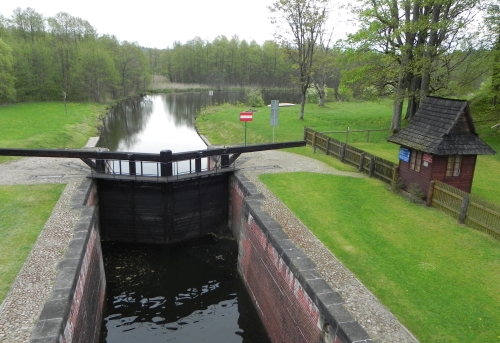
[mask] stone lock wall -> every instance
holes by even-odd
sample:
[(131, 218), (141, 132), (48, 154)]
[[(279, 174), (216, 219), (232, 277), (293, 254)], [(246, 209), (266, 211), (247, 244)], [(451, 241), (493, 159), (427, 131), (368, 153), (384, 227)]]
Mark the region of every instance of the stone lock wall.
[(64, 257), (58, 265), (58, 272), (51, 297), (45, 304), (29, 341), (33, 343), (66, 342), (98, 342), (99, 338), (105, 294), (105, 278), (99, 232), (99, 222), (96, 204), (97, 198), (95, 186), (92, 181), (87, 179), (83, 181), (76, 195), (72, 200), (72, 207), (80, 212), (80, 219), (74, 230), (74, 236)]
[(230, 182), (230, 227), (239, 244), (238, 270), (241, 275), (270, 338), (273, 343), (284, 342), (290, 343), (321, 342), (341, 343), (363, 342), (367, 343), (372, 341), (366, 332), (351, 316), (344, 308), (341, 296), (330, 287), (316, 272), (314, 263), (290, 239), (278, 223), (271, 218), (261, 207), (262, 195), (258, 194), (254, 185), (241, 175), (234, 174)]

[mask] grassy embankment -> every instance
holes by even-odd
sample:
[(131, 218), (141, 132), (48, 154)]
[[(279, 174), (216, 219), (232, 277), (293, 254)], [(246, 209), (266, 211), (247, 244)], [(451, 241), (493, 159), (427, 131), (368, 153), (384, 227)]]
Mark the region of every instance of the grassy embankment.
[[(297, 173), (263, 175), (261, 179), (308, 227), (422, 342), (500, 342), (500, 295), (498, 291), (500, 262), (500, 243), (486, 235), (457, 224), (454, 220), (437, 210), (413, 204), (389, 191), (386, 185), (375, 179), (354, 179), (336, 176)], [(277, 131), (277, 140), (281, 141), (302, 139), (302, 125), (314, 126), (318, 131), (342, 130), (349, 126), (351, 130), (388, 127), (390, 119), (390, 102), (383, 101), (377, 103), (328, 104), (325, 110), (312, 105), (307, 106), (304, 122), (298, 120), (298, 107), (280, 109), (280, 122)], [(238, 113), (248, 108), (226, 106), (219, 112), (199, 117), (197, 125), (213, 144), (241, 144), (244, 126), (238, 122)], [(386, 133), (371, 133), (370, 143), (366, 143), (366, 134), (350, 134), (348, 139), (353, 145), (390, 160), (397, 161), (398, 146), (384, 142)], [(252, 143), (269, 142), (272, 132), (269, 126), (269, 109), (263, 108), (254, 115), (254, 122), (247, 124), (247, 142)], [(484, 182), (476, 179), (497, 175), (500, 162), (496, 157), (482, 156), (477, 169), (489, 167), (490, 171), (476, 171), (475, 187)], [(500, 147), (497, 137), (492, 135), (485, 138), (496, 150)], [(313, 155), (311, 147), (292, 150), (308, 155), (325, 157), (320, 153)]]
[[(73, 103), (67, 103), (67, 115), (64, 109), (64, 105), (60, 103), (25, 103), (0, 107), (0, 147), (7, 148), (81, 148), (90, 136), (96, 136), (99, 123), (99, 117), (104, 114), (104, 106), (91, 104)], [(0, 304), (18, 273), (59, 197), (64, 189), (64, 185), (45, 184), (47, 185), (16, 185), (0, 186), (0, 251)], [(7, 162), (15, 158), (0, 156), (0, 162)]]
[[(308, 126), (318, 131), (345, 131), (349, 126), (349, 130), (388, 129), (385, 131), (369, 132), (369, 142), (366, 142), (367, 133), (350, 133), (346, 139), (346, 133), (338, 134), (330, 134), (331, 137), (342, 141), (368, 152), (393, 162), (397, 164), (399, 146), (386, 141), (391, 120), (392, 106), (392, 100), (383, 100), (378, 102), (327, 103), (324, 109), (310, 103), (306, 107), (305, 117), (303, 121), (298, 120), (299, 114), (299, 106), (280, 108), (279, 121), (278, 125), (275, 129), (275, 142), (284, 141), (303, 140), (303, 127)], [(206, 134), (212, 144), (236, 145), (244, 143), (244, 124), (239, 121), (239, 112), (249, 110), (247, 106), (238, 106), (225, 105), (218, 107), (214, 107), (204, 110), (197, 120), (197, 126), (201, 132)], [(482, 138), (499, 153), (492, 156), (479, 156), (473, 186), (472, 193), (486, 200), (500, 205), (500, 184), (497, 176), (500, 169), (500, 136), (495, 130), (490, 129), (491, 124), (477, 126), (477, 130)], [(272, 128), (270, 124), (270, 109), (266, 107), (256, 109), (252, 122), (247, 123), (247, 144), (267, 143), (272, 141)], [(319, 152), (313, 156), (319, 159), (341, 170), (355, 170), (355, 169)], [(306, 155), (313, 155), (311, 147), (293, 149), (293, 152)]]

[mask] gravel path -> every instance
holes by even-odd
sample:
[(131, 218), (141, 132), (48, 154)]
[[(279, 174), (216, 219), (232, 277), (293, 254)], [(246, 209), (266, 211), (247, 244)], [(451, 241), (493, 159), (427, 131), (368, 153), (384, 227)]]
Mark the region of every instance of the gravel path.
[[(79, 218), (71, 211), (70, 201), (78, 186), (90, 170), (81, 160), (50, 158), (26, 158), (12, 162), (0, 164), (0, 185), (47, 183), (63, 183), (67, 185), (52, 214), (41, 233), (6, 299), (0, 306), (0, 343), (28, 342), (30, 334), (46, 299), (50, 296), (51, 286), (55, 280), (57, 263), (62, 257), (72, 237), (72, 229)], [(258, 174), (297, 171), (306, 171), (341, 175), (348, 177), (365, 177), (359, 173), (341, 172), (318, 161), (297, 155), (278, 151), (266, 151), (244, 154), (237, 161), (237, 168), (256, 185), (265, 197), (265, 209), (281, 224), (292, 240), (305, 251), (317, 265), (318, 271), (331, 287), (342, 295), (345, 302), (344, 306), (377, 342), (397, 343), (418, 342), (373, 295), (323, 245), (258, 179)]]
[(67, 184), (51, 215), (40, 234), (32, 250), (5, 299), (0, 306), (0, 343), (23, 342), (28, 342), (35, 323), (39, 316), (45, 302), (50, 296), (57, 272), (56, 268), (59, 261), (63, 256), (73, 235), (73, 229), (80, 217), (71, 209), (71, 200), (81, 182), (89, 172), (89, 168), (79, 160), (51, 158), (24, 158), (13, 162), (0, 164), (0, 185), (32, 184), (45, 183), (60, 183)]
[(365, 177), (360, 173), (341, 172), (319, 161), (294, 154), (278, 151), (266, 151), (245, 154), (237, 160), (237, 167), (257, 188), (265, 197), (263, 204), (265, 209), (283, 228), (294, 242), (316, 263), (318, 272), (330, 285), (332, 289), (340, 293), (345, 302), (344, 306), (351, 314), (365, 329), (376, 342), (397, 343), (413, 343), (418, 341), (378, 300), (310, 231), (280, 200), (258, 179), (258, 175), (264, 173), (279, 173), (284, 172), (307, 171), (318, 173), (340, 175), (348, 177)]

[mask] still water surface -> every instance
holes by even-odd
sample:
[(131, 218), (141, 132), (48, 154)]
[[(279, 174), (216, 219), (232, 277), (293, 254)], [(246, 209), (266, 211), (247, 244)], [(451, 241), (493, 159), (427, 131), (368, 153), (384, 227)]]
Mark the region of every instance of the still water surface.
[(232, 237), (217, 238), (212, 235), (194, 240), (166, 248), (158, 246), (103, 243), (103, 250), (107, 283), (107, 293), (101, 342), (114, 343), (161, 342), (192, 343), (197, 342), (229, 343), (246, 342), (270, 343), (267, 335), (236, 270), (237, 244)]

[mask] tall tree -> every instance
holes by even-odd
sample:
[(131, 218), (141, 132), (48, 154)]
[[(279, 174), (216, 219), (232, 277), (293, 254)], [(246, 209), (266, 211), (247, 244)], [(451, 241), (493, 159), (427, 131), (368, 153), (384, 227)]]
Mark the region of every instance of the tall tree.
[(488, 33), (487, 37), (491, 45), (490, 47), (491, 51), (491, 84), (493, 95), (492, 105), (496, 106), (500, 95), (500, 5), (495, 3), (489, 3), (487, 9), (487, 15), (485, 19), (486, 25), (487, 23)]
[(294, 81), (299, 84), (301, 92), (301, 106), (299, 119), (303, 120), (307, 91), (311, 85), (313, 68), (314, 56), (318, 39), (324, 30), (324, 26), (328, 17), (328, 13), (327, 8), (330, 0), (278, 0), (268, 7), (274, 17), (271, 18), (272, 23), (277, 25), (275, 37), (285, 48), (293, 64), (297, 71), (296, 77)]
[(16, 93), (14, 85), (15, 83), (15, 79), (13, 75), (13, 62), (12, 49), (0, 38), (0, 103), (3, 103), (13, 101)]
[(442, 55), (459, 47), (462, 42), (470, 40), (475, 33), (471, 28), (478, 0), (360, 0), (361, 5), (358, 9), (359, 16), (362, 28), (355, 37), (380, 51), (393, 57), (399, 66), (395, 92), (391, 130), (395, 132), (400, 130), (403, 105), (406, 96), (408, 104), (406, 118), (410, 119), (416, 111), (420, 102), (432, 91), (433, 73), (436, 69)]

